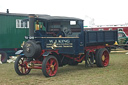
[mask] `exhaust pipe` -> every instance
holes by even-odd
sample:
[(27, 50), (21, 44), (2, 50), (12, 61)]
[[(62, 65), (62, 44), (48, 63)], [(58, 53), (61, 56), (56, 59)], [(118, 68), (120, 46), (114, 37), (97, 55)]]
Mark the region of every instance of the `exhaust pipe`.
[(9, 9), (7, 9), (6, 13), (9, 13)]

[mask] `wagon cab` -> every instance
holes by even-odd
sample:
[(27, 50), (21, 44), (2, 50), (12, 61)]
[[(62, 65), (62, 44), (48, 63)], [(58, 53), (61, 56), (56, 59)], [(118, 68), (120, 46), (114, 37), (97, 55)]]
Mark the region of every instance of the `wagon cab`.
[[(26, 37), (26, 38), (30, 38), (29, 39), (33, 37), (35, 40), (40, 41), (41, 41), (42, 45), (41, 48), (44, 49), (48, 50), (51, 49), (58, 49), (59, 51), (59, 53), (74, 54), (84, 53), (79, 49), (79, 48), (84, 45), (81, 38), (81, 43), (80, 41), (80, 37), (83, 31), (83, 20), (81, 19), (69, 17), (65, 17), (49, 16), (43, 16), (41, 17), (36, 17), (34, 21), (35, 25), (32, 31), (31, 31), (33, 34), (33, 36)], [(74, 50), (75, 49), (77, 50)]]

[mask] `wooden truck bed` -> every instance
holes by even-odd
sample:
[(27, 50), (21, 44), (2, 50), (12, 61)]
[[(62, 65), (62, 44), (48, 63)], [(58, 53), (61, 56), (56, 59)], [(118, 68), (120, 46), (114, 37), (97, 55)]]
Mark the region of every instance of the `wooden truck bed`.
[(85, 46), (90, 46), (101, 45), (110, 44), (108, 45), (113, 45), (115, 42), (116, 41), (118, 40), (117, 35), (118, 37), (117, 33), (118, 35), (117, 31), (85, 31)]

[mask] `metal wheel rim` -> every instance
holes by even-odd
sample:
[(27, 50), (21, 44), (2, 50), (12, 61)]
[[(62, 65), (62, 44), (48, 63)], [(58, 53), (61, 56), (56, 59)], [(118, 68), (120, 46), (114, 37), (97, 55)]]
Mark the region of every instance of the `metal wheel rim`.
[(18, 63), (18, 67), (19, 71), (23, 74), (27, 74), (28, 73), (30, 69), (27, 68), (27, 65), (26, 58), (21, 58)]
[(109, 62), (109, 53), (106, 51), (104, 51), (102, 57), (106, 58), (104, 60), (104, 62), (102, 59), (102, 62), (104, 66), (107, 66)]
[(57, 60), (53, 58), (51, 58), (47, 61), (46, 66), (46, 71), (49, 76), (53, 76), (57, 73), (58, 65)]

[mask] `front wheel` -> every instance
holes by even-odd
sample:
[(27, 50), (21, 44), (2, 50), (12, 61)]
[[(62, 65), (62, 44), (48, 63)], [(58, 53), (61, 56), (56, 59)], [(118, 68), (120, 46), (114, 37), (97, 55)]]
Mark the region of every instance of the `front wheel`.
[(42, 71), (44, 75), (44, 76), (49, 77), (55, 76), (57, 72), (58, 68), (58, 62), (55, 56), (50, 55), (44, 59), (42, 65)]
[(28, 68), (27, 67), (27, 58), (25, 56), (21, 55), (22, 56), (18, 56), (14, 64), (14, 66), (15, 70), (18, 75), (25, 75), (30, 74), (28, 73), (32, 70)]

